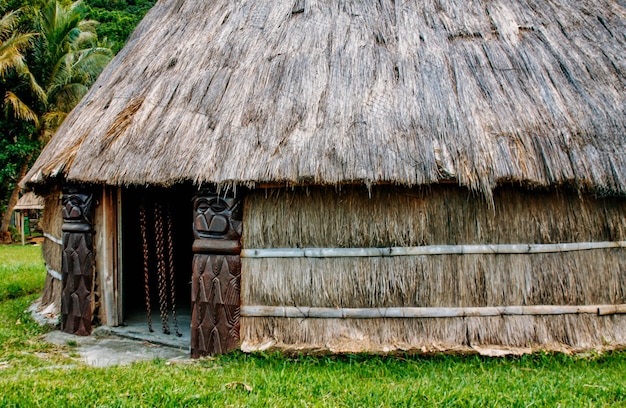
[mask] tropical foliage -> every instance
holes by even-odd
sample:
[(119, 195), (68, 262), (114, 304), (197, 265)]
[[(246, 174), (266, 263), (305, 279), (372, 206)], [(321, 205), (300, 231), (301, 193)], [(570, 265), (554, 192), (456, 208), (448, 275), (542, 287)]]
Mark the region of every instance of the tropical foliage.
[(3, 213), (0, 235), (6, 236), (12, 208), (17, 201), (19, 193), (17, 183), (26, 173), (34, 158), (49, 139), (71, 110), (80, 100), (112, 57), (112, 50), (98, 41), (96, 21), (84, 19), (84, 8), (80, 2), (70, 3), (57, 0), (48, 0), (45, 4), (24, 9), (24, 19), (18, 20), (19, 12), (8, 12), (3, 19), (0, 27), (2, 44), (0, 62), (3, 114), (0, 119), (2, 130), (0, 137), (0, 191)]
[(111, 42), (111, 46), (114, 52), (118, 52), (121, 48), (135, 27), (143, 17), (148, 10), (152, 7), (156, 0), (86, 0), (86, 17), (100, 22), (96, 29), (99, 38), (106, 39)]
[[(17, 29), (19, 21), (20, 10), (6, 13), (0, 20), (0, 78), (6, 79), (11, 73), (36, 86), (34, 79), (27, 66), (25, 56), (25, 51), (31, 47), (35, 37), (35, 33), (22, 33)], [(20, 119), (29, 120), (35, 120), (31, 110), (27, 107), (15, 93), (10, 85), (4, 88), (4, 105), (5, 111), (13, 110), (15, 116)]]
[[(0, 21), (0, 89), (2, 112), (0, 116), (0, 123), (2, 130), (0, 137), (0, 192), (2, 199), (3, 209), (15, 205), (17, 198), (11, 194), (24, 166), (25, 158), (31, 157), (34, 151), (28, 135), (34, 131), (33, 123), (37, 121), (34, 113), (27, 103), (17, 96), (24, 87), (38, 89), (33, 77), (28, 68), (26, 61), (26, 52), (32, 47), (35, 34), (31, 32), (22, 32), (19, 26), (21, 10), (6, 13)], [(3, 240), (7, 237), (9, 211), (4, 212), (0, 233), (4, 233)]]
[(36, 39), (31, 62), (32, 69), (42, 89), (41, 98), (41, 136), (45, 142), (71, 110), (80, 100), (112, 57), (111, 50), (99, 44), (95, 29), (96, 23), (91, 20), (83, 20), (79, 2), (64, 6), (57, 1), (51, 1), (35, 15), (36, 29), (39, 35)]

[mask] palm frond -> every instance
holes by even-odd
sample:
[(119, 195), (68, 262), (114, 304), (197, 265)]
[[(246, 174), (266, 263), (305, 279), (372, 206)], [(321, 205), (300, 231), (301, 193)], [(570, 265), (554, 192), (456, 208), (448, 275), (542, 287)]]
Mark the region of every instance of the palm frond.
[(14, 21), (17, 15), (16, 13), (10, 13), (6, 15), (0, 20), (0, 76), (4, 77), (8, 71), (14, 69), (19, 73), (24, 72), (26, 65), (23, 51), (30, 47), (35, 36), (35, 33), (20, 33), (15, 31), (16, 21)]
[(64, 121), (68, 114), (69, 113), (56, 110), (47, 113), (42, 117), (43, 121), (43, 127), (42, 132), (40, 136), (44, 144), (48, 142), (58, 128)]
[(55, 88), (54, 93), (49, 94), (49, 99), (54, 105), (56, 111), (68, 113), (73, 109), (87, 92), (89, 87), (79, 82), (74, 82)]
[(0, 39), (4, 40), (12, 35), (19, 21), (19, 16), (21, 12), (21, 9), (17, 9), (19, 10), (12, 11), (4, 15), (0, 20)]
[(72, 65), (73, 55), (70, 53), (66, 53), (59, 58), (55, 63), (47, 78), (46, 83), (47, 83), (46, 90), (49, 93), (53, 92), (54, 89), (64, 85), (70, 82), (72, 70)]
[(104, 68), (112, 60), (112, 53), (110, 49), (103, 48), (97, 47), (99, 48), (91, 48), (87, 50), (84, 50), (77, 54), (78, 58), (76, 59), (72, 68), (73, 72), (80, 72), (86, 74), (89, 82), (95, 81)]
[(98, 21), (92, 20), (82, 20), (79, 24), (79, 28), (84, 32), (89, 32), (95, 34), (96, 32), (96, 27), (100, 24)]
[(97, 40), (97, 34), (94, 32), (82, 31), (78, 37), (76, 38), (72, 44), (72, 49), (76, 50), (80, 50), (87, 49), (93, 47)]
[(1, 48), (16, 48), (22, 50), (31, 46), (35, 37), (38, 35), (35, 33), (18, 33), (14, 32), (10, 37), (5, 37), (1, 43)]
[(9, 90), (5, 95), (4, 102), (6, 113), (9, 114), (8, 110), (10, 109), (16, 118), (33, 122), (37, 126), (39, 126), (39, 119), (38, 115), (15, 94)]
[(19, 73), (25, 65), (25, 57), (23, 52), (32, 45), (32, 42), (35, 37), (35, 34), (15, 34), (0, 44), (0, 72), (3, 76), (8, 69), (15, 68)]
[(0, 77), (4, 78), (8, 72), (14, 70), (20, 73), (25, 67), (25, 63), (24, 56), (19, 50), (14, 48), (3, 50), (0, 51)]
[(34, 75), (27, 69), (23, 74), (28, 80), (31, 90), (39, 100), (39, 101), (47, 105), (47, 98), (48, 100), (47, 94), (40, 84), (38, 82)]

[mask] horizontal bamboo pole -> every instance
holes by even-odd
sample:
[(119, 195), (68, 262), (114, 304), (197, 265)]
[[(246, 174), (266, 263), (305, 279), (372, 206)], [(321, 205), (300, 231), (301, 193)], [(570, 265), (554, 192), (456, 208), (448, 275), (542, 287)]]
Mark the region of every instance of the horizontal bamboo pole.
[(438, 245), (414, 247), (359, 248), (283, 248), (261, 249), (242, 249), (241, 258), (326, 258), (349, 257), (379, 257), (402, 256), (442, 255), (461, 254), (523, 254), (556, 253), (599, 249), (626, 248), (626, 241), (618, 241), (614, 242), (593, 242), (550, 244), (513, 244), (459, 245)]
[[(278, 183), (257, 183), (254, 188), (261, 189), (276, 189), (285, 188), (306, 187), (310, 187), (310, 184), (306, 183), (288, 182)], [(441, 179), (436, 182), (439, 184), (458, 184), (458, 180), (454, 177), (449, 178)], [(341, 183), (341, 187), (353, 186), (360, 187), (364, 184), (355, 182)], [(376, 186), (395, 185), (394, 183), (390, 182), (381, 181), (376, 183)]]
[(52, 269), (47, 265), (46, 264), (47, 273), (53, 277), (53, 278), (58, 280), (61, 281), (62, 279), (62, 275), (58, 272)]
[(241, 316), (250, 317), (316, 318), (357, 319), (390, 318), (436, 318), (459, 317), (520, 316), (562, 315), (575, 314), (588, 314), (604, 316), (618, 314), (626, 314), (626, 304), (619, 305), (584, 305), (580, 306), (554, 305), (522, 306), (484, 307), (401, 307), (379, 308), (331, 308), (309, 307), (277, 306), (241, 306)]
[(55, 237), (50, 234), (46, 233), (44, 233), (43, 236), (53, 242), (59, 245), (63, 245), (63, 244), (62, 240)]

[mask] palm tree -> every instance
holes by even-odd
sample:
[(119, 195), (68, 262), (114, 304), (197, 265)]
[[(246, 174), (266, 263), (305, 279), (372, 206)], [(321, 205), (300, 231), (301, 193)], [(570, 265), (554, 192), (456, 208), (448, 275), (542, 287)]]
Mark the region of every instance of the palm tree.
[(36, 19), (36, 29), (40, 35), (36, 38), (31, 66), (38, 83), (45, 93), (44, 109), (41, 115), (42, 125), (40, 137), (45, 143), (68, 114), (87, 92), (89, 88), (113, 56), (110, 48), (99, 45), (95, 28), (96, 22), (82, 19), (80, 0), (67, 6), (56, 0), (50, 0), (38, 13)]
[(22, 34), (16, 31), (20, 10), (16, 10), (5, 14), (0, 20), (0, 75), (3, 79), (7, 72), (14, 69), (18, 70), (24, 68), (25, 64), (23, 51), (31, 45), (32, 38), (32, 34)]
[[(7, 75), (13, 72), (17, 74), (21, 79), (26, 81), (37, 95), (42, 96), (43, 92), (30, 72), (25, 60), (25, 51), (32, 46), (33, 41), (35, 37), (35, 33), (20, 33), (17, 28), (19, 21), (21, 10), (16, 10), (5, 14), (0, 20), (0, 78), (4, 81)], [(19, 119), (32, 121), (37, 123), (38, 119), (36, 115), (29, 106), (20, 99), (13, 90), (7, 89), (4, 96), (4, 107), (7, 114), (12, 110), (13, 115)]]
[[(112, 57), (111, 49), (99, 44), (95, 30), (96, 22), (82, 19), (80, 1), (67, 5), (56, 0), (48, 0), (44, 7), (35, 13), (35, 23), (36, 35), (30, 35), (26, 44), (33, 44), (32, 53), (27, 57), (28, 65), (24, 61), (24, 56), (15, 60), (15, 68), (23, 77), (28, 79), (28, 94), (26, 98), (20, 98), (13, 92), (5, 97), (5, 105), (10, 106), (17, 117), (34, 122), (34, 129), (30, 136), (31, 140), (39, 142), (39, 146), (43, 147), (73, 108), (85, 94)], [(15, 182), (0, 228), (0, 237), (8, 231), (10, 216), (19, 196), (19, 188)], [(24, 176), (30, 166), (34, 151), (26, 155), (21, 162), (18, 181)], [(32, 102), (31, 106), (21, 102), (28, 97)]]
[[(18, 26), (22, 10), (7, 12), (0, 20), (0, 78), (2, 85), (3, 97), (0, 101), (6, 116), (11, 118), (9, 122), (13, 120), (30, 121), (38, 125), (38, 118), (34, 111), (22, 99), (17, 96), (17, 90), (25, 82), (35, 95), (42, 95), (41, 89), (37, 84), (26, 63), (25, 52), (31, 47), (35, 37), (35, 33), (23, 33), (19, 31)], [(16, 179), (9, 183), (13, 185), (7, 204), (7, 210), (4, 214), (0, 226), (0, 241), (10, 240), (8, 233), (8, 226), (12, 210), (17, 203), (19, 190), (15, 188), (16, 182), (26, 174), (22, 167)], [(7, 76), (12, 76), (11, 81), (7, 80)]]

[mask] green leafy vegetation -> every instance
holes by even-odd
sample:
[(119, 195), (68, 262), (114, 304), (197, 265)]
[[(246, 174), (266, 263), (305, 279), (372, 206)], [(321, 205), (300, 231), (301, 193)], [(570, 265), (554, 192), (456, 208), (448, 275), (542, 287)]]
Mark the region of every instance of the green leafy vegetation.
[(116, 54), (121, 49), (136, 26), (147, 12), (154, 4), (156, 0), (86, 0), (86, 17), (98, 21), (97, 32), (99, 38), (104, 39), (111, 42), (111, 47)]
[(626, 352), (572, 356), (561, 354), (537, 354), (514, 358), (488, 358), (476, 356), (397, 356), (391, 357), (367, 355), (331, 356), (288, 356), (259, 353), (250, 355), (237, 352), (225, 356), (176, 363), (158, 360), (111, 368), (93, 368), (81, 364), (75, 351), (76, 343), (59, 346), (47, 344), (40, 339), (45, 330), (33, 323), (25, 311), (43, 285), (45, 272), (36, 246), (0, 246), (0, 293), (13, 283), (24, 290), (15, 297), (5, 294), (0, 299), (0, 407), (131, 407), (146, 406), (185, 407), (208, 406), (255, 407), (435, 407), (622, 407), (626, 405)]
[(11, 213), (19, 197), (19, 188), (17, 184), (25, 175), (37, 155), (68, 114), (85, 94), (112, 57), (112, 51), (98, 40), (95, 21), (85, 19), (84, 6), (79, 2), (70, 2), (59, 0), (48, 0), (44, 2), (26, 1), (18, 5), (22, 7), (16, 11), (5, 11), (8, 5), (0, 4), (5, 12), (0, 22), (0, 89), (2, 113), (0, 121), (3, 130), (0, 134), (0, 195), (0, 209), (3, 215), (0, 227), (0, 240), (9, 241), (8, 229)]
[(0, 0), (0, 79), (0, 203), (0, 241), (10, 241), (9, 226), (11, 213), (19, 197), (18, 183), (24, 176), (41, 150), (68, 114), (86, 93), (113, 55), (122, 48), (131, 32), (156, 0), (89, 0), (72, 2), (67, 0)]
[[(110, 48), (116, 53), (121, 49), (136, 26), (141, 20), (148, 10), (155, 4), (156, 0), (83, 0), (82, 3), (81, 13), (85, 19), (97, 21), (99, 23), (96, 28), (97, 35), (101, 40), (105, 40), (110, 44)], [(4, 14), (9, 11), (24, 8), (33, 10), (42, 8), (45, 4), (47, 0), (0, 0), (0, 13)], [(65, 0), (59, 2), (67, 6), (72, 2)]]

